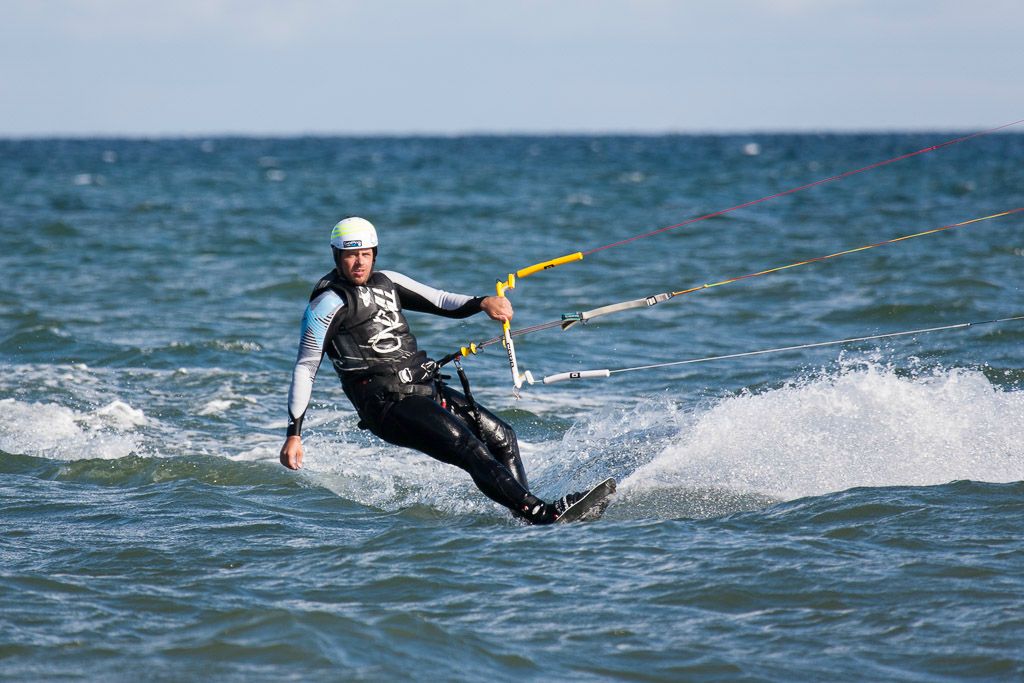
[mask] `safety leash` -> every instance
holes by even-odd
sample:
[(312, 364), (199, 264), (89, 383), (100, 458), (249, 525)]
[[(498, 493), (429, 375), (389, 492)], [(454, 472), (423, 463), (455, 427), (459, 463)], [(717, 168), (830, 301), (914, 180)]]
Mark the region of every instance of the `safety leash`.
[(460, 361), (456, 358), (454, 362), (472, 418), (470, 425), (478, 439), (483, 439), (480, 410), (472, 394), (467, 375), (464, 370)]

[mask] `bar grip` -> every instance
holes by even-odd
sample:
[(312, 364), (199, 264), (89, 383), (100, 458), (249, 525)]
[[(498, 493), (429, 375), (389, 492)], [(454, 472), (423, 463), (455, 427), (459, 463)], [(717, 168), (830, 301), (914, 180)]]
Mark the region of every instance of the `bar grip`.
[(520, 278), (524, 278), (542, 270), (550, 269), (564, 264), (584, 259), (583, 252), (577, 252), (575, 253), (566, 255), (561, 257), (538, 263), (516, 271), (515, 275)]

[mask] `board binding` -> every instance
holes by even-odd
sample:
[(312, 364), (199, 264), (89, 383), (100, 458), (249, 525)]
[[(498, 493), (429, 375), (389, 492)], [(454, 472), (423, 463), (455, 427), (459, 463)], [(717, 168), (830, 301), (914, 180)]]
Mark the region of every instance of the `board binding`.
[(591, 489), (578, 501), (568, 508), (556, 519), (554, 523), (567, 523), (577, 521), (592, 521), (601, 517), (610, 501), (611, 495), (615, 493), (616, 485), (614, 478), (607, 478)]

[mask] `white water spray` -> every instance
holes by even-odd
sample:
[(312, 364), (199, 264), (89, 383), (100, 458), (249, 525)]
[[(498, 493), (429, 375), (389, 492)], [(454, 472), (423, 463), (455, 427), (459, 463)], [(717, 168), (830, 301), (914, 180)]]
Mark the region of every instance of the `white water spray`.
[(934, 485), (965, 479), (992, 482), (1024, 480), (1024, 392), (1003, 390), (991, 384), (981, 372), (972, 370), (939, 370), (923, 376), (903, 376), (890, 367), (871, 362), (760, 393), (747, 393), (721, 400), (702, 413), (650, 462), (639, 468), (623, 482), (623, 489), (638, 491), (680, 487), (715, 488), (787, 500), (863, 486)]

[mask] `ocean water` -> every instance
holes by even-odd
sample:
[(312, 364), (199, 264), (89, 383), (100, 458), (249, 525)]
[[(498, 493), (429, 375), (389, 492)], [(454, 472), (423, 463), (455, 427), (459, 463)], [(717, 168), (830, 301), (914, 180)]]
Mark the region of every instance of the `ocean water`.
[[(607, 378), (526, 387), (516, 400), (499, 345), (465, 361), (476, 396), (516, 427), (533, 489), (548, 498), (616, 476), (620, 490), (601, 522), (545, 528), (523, 527), (476, 491), (464, 473), (364, 433), (328, 367), (320, 374), (305, 425), (306, 468), (295, 474), (277, 464), (300, 319), (312, 283), (331, 267), (327, 236), (335, 220), (356, 213), (376, 222), (382, 237), (379, 265), (453, 291), (485, 294), (510, 271), (578, 250), (584, 251), (952, 139), (962, 132), (912, 134), (386, 138), (0, 140), (0, 680), (637, 680), (1022, 680), (1024, 672), (1024, 321), (615, 374)], [(518, 338), (519, 361), (537, 377), (562, 371), (629, 367), (1024, 315), (1024, 212), (685, 295), (658, 306)], [(719, 281), (1024, 206), (1024, 134), (981, 137), (617, 247), (519, 281), (512, 294), (518, 328), (614, 302)], [(410, 314), (420, 344), (436, 357), (499, 333), (482, 315), (461, 322)]]

